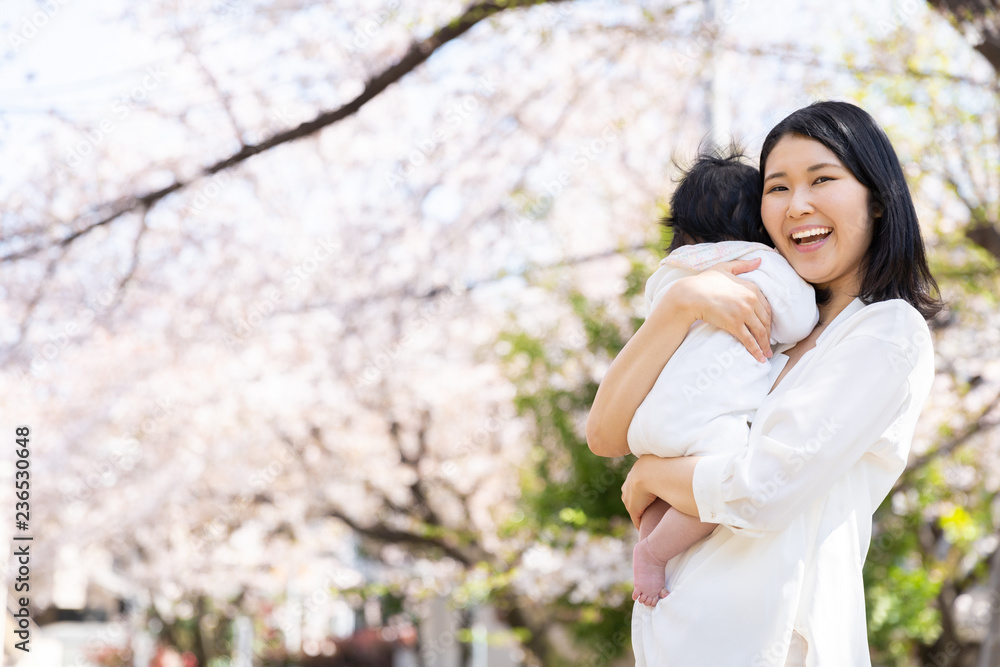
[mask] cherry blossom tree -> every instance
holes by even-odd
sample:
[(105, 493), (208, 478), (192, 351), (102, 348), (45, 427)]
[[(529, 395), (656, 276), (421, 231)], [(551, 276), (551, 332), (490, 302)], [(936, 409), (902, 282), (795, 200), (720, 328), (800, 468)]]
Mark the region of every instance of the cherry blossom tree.
[[(169, 639), (205, 661), (225, 651), (223, 636), (241, 613), (254, 616), (262, 659), (331, 605), (381, 608), (383, 625), (400, 628), (440, 596), (456, 610), (466, 657), (473, 609), (489, 604), (512, 630), (510, 651), (529, 664), (605, 664), (627, 651), (631, 531), (618, 491), (630, 459), (607, 462), (589, 454), (581, 435), (589, 404), (605, 368), (642, 319), (641, 289), (662, 251), (656, 225), (676, 172), (726, 106), (732, 126), (753, 150), (780, 115), (815, 97), (855, 97), (885, 123), (908, 166), (943, 287), (953, 306), (934, 328), (941, 372), (906, 474), (879, 517), (868, 569), (873, 646), (899, 663), (977, 644), (973, 610), (991, 553), (995, 463), (972, 453), (990, 450), (998, 383), (994, 366), (995, 258), (976, 230), (995, 208), (996, 90), (977, 88), (980, 61), (942, 20), (923, 14), (865, 23), (891, 50), (843, 41), (844, 58), (770, 36), (762, 10), (739, 1), (710, 16), (702, 2), (354, 2), (345, 7), (290, 0), (201, 3), (161, 0), (105, 17), (149, 41), (149, 57), (88, 105), (58, 104), (26, 117), (4, 112), (3, 152), (19, 165), (0, 180), (5, 208), (0, 223), (1, 347), (8, 422), (32, 425), (38, 610), (59, 601), (53, 578), (83, 568), (93, 583), (138, 602)], [(12, 59), (50, 45), (69, 5), (38, 26), (29, 7), (13, 24)], [(420, 633), (416, 655), (432, 666), (449, 638)], [(950, 35), (927, 48), (921, 34)], [(944, 53), (963, 66), (944, 67)]]

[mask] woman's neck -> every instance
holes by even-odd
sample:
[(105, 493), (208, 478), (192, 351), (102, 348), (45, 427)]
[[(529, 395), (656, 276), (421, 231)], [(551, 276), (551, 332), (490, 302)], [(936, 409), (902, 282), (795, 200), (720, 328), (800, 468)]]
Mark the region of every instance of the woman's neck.
[(819, 325), (825, 326), (844, 310), (856, 297), (851, 293), (844, 291), (835, 291), (827, 302), (819, 306)]

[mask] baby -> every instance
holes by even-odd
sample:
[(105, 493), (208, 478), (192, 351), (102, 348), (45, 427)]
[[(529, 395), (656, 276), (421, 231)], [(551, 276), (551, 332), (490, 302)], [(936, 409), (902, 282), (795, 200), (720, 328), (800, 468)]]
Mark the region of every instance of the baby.
[[(819, 321), (815, 292), (771, 246), (760, 216), (762, 185), (759, 171), (741, 161), (742, 156), (734, 147), (728, 154), (703, 150), (676, 188), (670, 203), (671, 215), (663, 221), (673, 232), (669, 253), (645, 284), (647, 317), (674, 282), (725, 261), (761, 258), (759, 268), (738, 276), (758, 285), (772, 308), (771, 344), (793, 344), (806, 337)], [(779, 355), (769, 362), (759, 363), (732, 335), (704, 322), (696, 322), (662, 371), (633, 417), (626, 435), (631, 452), (638, 456), (649, 454), (665, 457), (726, 453), (746, 445), (750, 424), (761, 401), (766, 397), (787, 359)], [(634, 599), (651, 607), (668, 594), (664, 586), (666, 561), (681, 553), (713, 531), (717, 526), (673, 509), (659, 498), (640, 517), (639, 542), (634, 549)], [(660, 521), (667, 511), (675, 512), (672, 531)]]

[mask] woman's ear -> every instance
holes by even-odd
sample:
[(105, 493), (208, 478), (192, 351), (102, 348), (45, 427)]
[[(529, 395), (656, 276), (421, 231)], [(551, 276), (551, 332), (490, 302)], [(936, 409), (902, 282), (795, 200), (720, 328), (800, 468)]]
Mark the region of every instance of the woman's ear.
[(880, 219), (884, 213), (884, 207), (882, 203), (873, 198), (869, 206), (871, 218), (874, 220)]

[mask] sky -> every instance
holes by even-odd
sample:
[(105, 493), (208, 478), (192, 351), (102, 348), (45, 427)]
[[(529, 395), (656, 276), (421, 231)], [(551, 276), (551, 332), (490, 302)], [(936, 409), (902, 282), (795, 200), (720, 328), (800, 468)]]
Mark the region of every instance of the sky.
[[(117, 18), (128, 4), (126, 0), (99, 2), (92, 0), (50, 0), (45, 4), (36, 0), (6, 0), (0, 7), (0, 54), (0, 117), (8, 132), (23, 127), (19, 121), (28, 120), (52, 108), (74, 116), (105, 113), (113, 100), (127, 96), (141, 81), (148, 69), (168, 66), (177, 55), (175, 46), (154, 42)], [(928, 10), (914, 0), (880, 3), (851, 0), (835, 3), (818, 0), (770, 0), (764, 4), (743, 0), (714, 0), (724, 40), (734, 40), (751, 47), (783, 42), (805, 50), (818, 49), (821, 59), (836, 61), (847, 47), (859, 46), (868, 36), (856, 28), (863, 23), (903, 22)], [(760, 61), (762, 67), (772, 69), (770, 76), (794, 79), (793, 67)], [(166, 82), (163, 94), (184, 95), (186, 82), (177, 79)], [(746, 100), (748, 109), (759, 114), (766, 111), (766, 101)], [(251, 53), (239, 53), (241, 60), (251, 57)]]
[(115, 19), (120, 15), (123, 1), (99, 2), (83, 0), (51, 0), (48, 9), (39, 9), (41, 3), (24, 0), (9, 0), (0, 9), (0, 31), (4, 57), (0, 72), (0, 107), (5, 115), (34, 114), (52, 107), (63, 108), (90, 109), (103, 107), (110, 98), (125, 94), (147, 67), (164, 64), (169, 55)]

